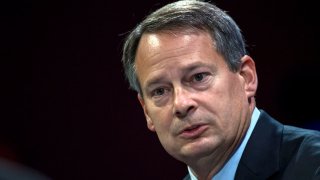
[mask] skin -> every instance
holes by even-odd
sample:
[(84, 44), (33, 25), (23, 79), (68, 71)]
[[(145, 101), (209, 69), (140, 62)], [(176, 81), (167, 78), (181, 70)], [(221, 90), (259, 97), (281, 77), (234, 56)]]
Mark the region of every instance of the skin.
[(145, 114), (148, 128), (152, 131), (156, 132), (162, 145), (169, 154), (190, 166), (194, 174), (200, 179), (210, 179), (220, 170), (239, 144), (247, 131), (255, 104), (254, 96), (257, 88), (257, 76), (254, 61), (247, 55), (241, 58), (241, 69), (237, 72), (230, 71), (222, 56), (214, 49), (211, 36), (207, 32), (202, 31), (198, 32), (172, 33), (164, 32), (143, 34), (138, 47), (135, 64), (137, 76), (140, 83), (143, 95), (138, 94), (138, 98), (141, 104)]

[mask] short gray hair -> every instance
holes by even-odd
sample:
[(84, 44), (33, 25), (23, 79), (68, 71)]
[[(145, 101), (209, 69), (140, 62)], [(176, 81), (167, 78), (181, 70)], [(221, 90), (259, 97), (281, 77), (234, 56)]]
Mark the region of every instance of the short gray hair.
[(150, 14), (139, 24), (131, 32), (127, 37), (123, 48), (122, 61), (126, 77), (129, 82), (131, 88), (141, 94), (142, 92), (135, 68), (135, 59), (138, 46), (143, 33), (153, 33), (163, 31), (175, 32), (192, 30), (206, 31), (212, 36), (213, 44), (217, 51), (219, 53), (223, 56), (230, 70), (234, 72), (239, 70), (241, 63), (241, 57), (247, 54), (245, 47), (245, 43), (239, 27), (229, 15), (213, 4), (207, 2), (196, 0), (182, 0), (167, 5)]

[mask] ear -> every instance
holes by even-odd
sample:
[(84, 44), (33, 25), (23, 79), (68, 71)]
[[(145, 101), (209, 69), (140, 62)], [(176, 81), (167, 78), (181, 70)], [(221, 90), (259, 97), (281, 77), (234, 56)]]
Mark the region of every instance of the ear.
[(246, 55), (241, 58), (242, 65), (241, 63), (240, 75), (243, 77), (245, 84), (245, 89), (248, 100), (255, 96), (257, 89), (258, 84), (258, 80), (256, 70), (255, 64), (253, 60), (250, 56)]
[(155, 128), (152, 120), (148, 114), (147, 107), (146, 109), (145, 103), (143, 98), (139, 93), (138, 95), (138, 99), (143, 109), (146, 119), (147, 123), (147, 127), (150, 129), (148, 130), (155, 131)]

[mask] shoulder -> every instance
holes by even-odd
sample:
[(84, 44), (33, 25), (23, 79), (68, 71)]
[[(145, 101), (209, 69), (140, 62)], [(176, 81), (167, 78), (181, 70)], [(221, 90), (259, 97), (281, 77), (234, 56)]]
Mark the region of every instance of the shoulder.
[(282, 139), (284, 148), (289, 146), (292, 149), (298, 152), (301, 151), (306, 151), (308, 152), (315, 151), (320, 154), (320, 133), (319, 131), (306, 129), (290, 126), (285, 125), (283, 129), (283, 137)]
[(0, 179), (3, 180), (48, 180), (52, 179), (48, 177), (40, 172), (36, 170), (18, 163), (2, 158), (0, 158)]
[(280, 149), (281, 153), (281, 157), (280, 166), (281, 168), (285, 169), (284, 176), (289, 176), (294, 179), (299, 177), (306, 178), (305, 176), (309, 176), (309, 179), (318, 178), (320, 177), (320, 132), (318, 131), (299, 128), (298, 127), (288, 126), (285, 125), (283, 129), (282, 145)]
[(261, 109), (259, 119), (242, 155), (237, 171), (236, 179), (279, 179), (284, 180), (311, 179), (320, 179), (320, 132), (291, 126), (284, 125), (269, 115)]

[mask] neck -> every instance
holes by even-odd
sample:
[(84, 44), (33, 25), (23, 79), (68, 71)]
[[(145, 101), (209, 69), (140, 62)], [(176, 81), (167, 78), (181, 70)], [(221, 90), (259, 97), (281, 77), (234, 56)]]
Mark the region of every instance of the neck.
[(210, 180), (222, 169), (226, 162), (230, 159), (232, 155), (236, 150), (242, 141), (250, 125), (252, 114), (255, 107), (255, 102), (254, 98), (250, 99), (252, 100), (249, 105), (249, 110), (245, 113), (244, 122), (241, 123), (243, 124), (238, 130), (237, 135), (232, 144), (224, 144), (222, 148), (221, 145), (216, 151), (212, 153), (208, 156), (200, 158), (197, 159), (197, 161), (191, 160), (187, 163), (190, 167), (192, 172), (197, 178), (199, 180)]
[(232, 155), (234, 151), (238, 145), (239, 144), (235, 142), (226, 150), (225, 151), (219, 150), (221, 152), (215, 152), (209, 156), (200, 159), (196, 162), (194, 162), (190, 164), (189, 165), (193, 173), (197, 178), (199, 180), (211, 180), (213, 176), (217, 174), (222, 168)]

